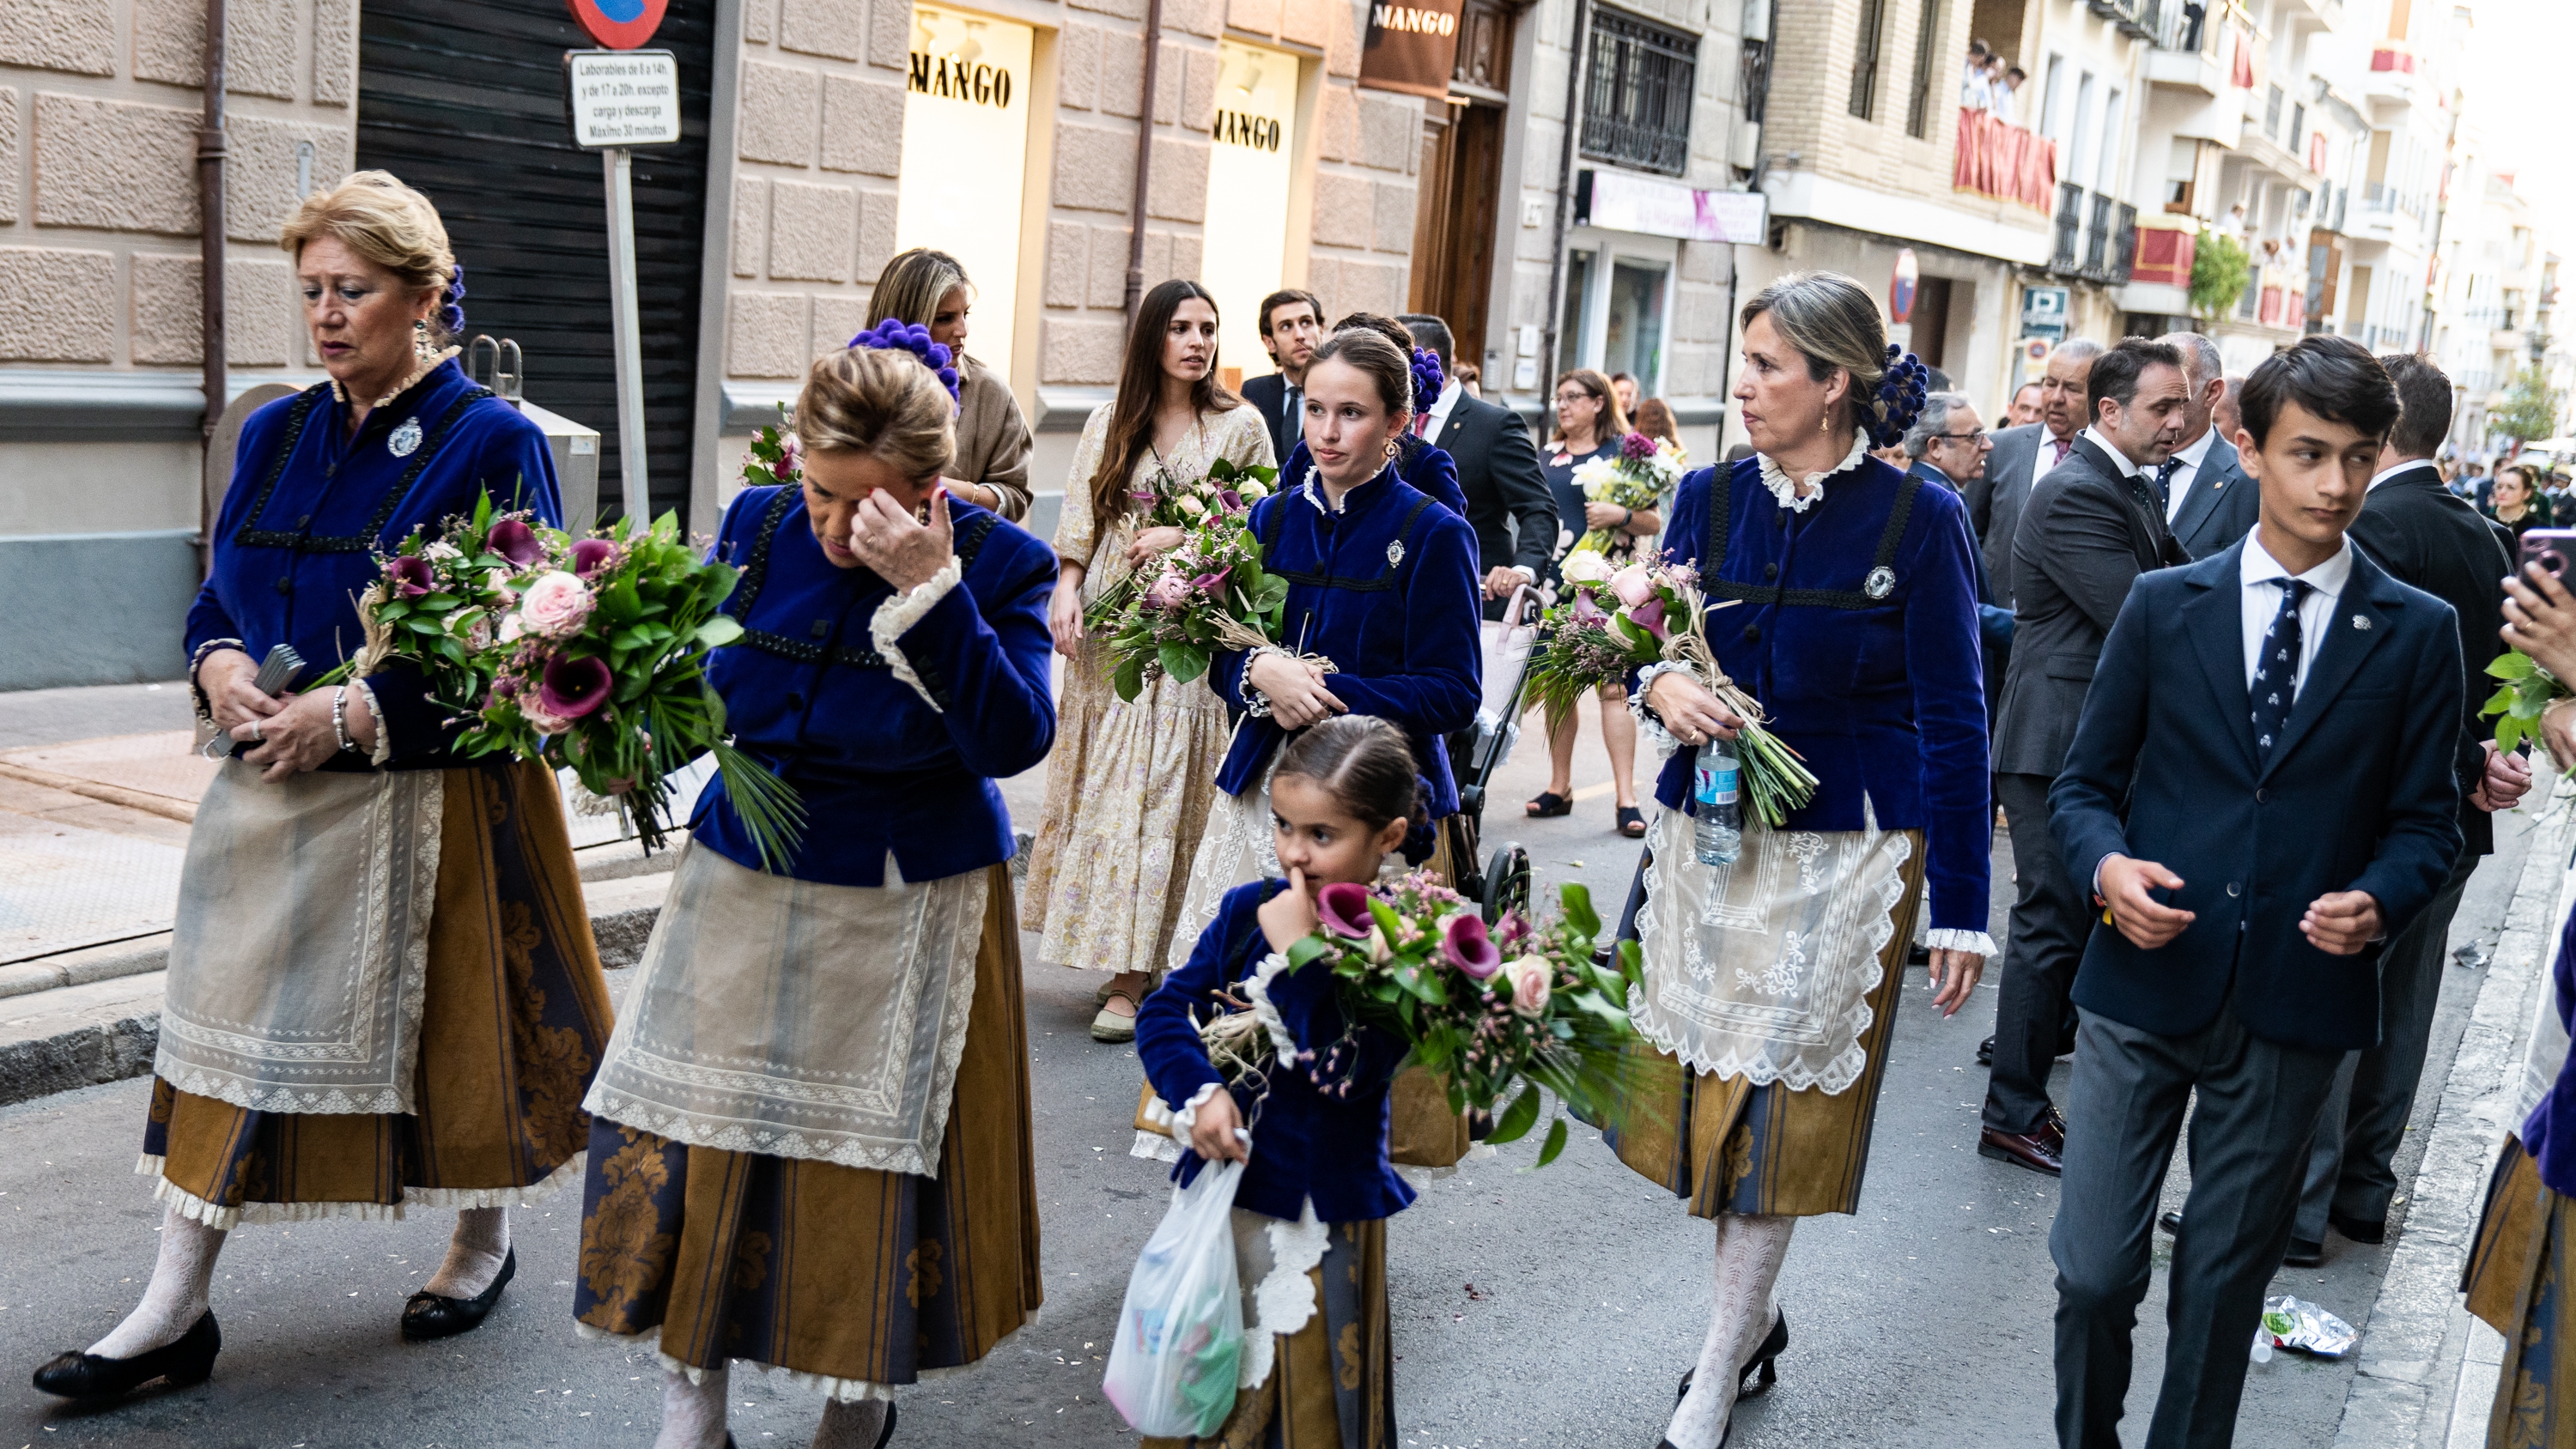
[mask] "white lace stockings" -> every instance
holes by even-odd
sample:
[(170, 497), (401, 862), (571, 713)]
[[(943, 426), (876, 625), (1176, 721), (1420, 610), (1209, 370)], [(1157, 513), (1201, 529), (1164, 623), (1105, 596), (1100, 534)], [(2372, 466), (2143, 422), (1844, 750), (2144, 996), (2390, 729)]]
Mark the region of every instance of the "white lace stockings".
[(1666, 1437), (1676, 1449), (1715, 1449), (1723, 1436), (1735, 1402), (1743, 1367), (1768, 1334), (1773, 1321), (1772, 1293), (1796, 1220), (1789, 1216), (1726, 1214), (1717, 1219), (1714, 1317), (1694, 1371), (1691, 1388), (1673, 1415)]
[(169, 1344), (183, 1336), (208, 1309), (211, 1274), (227, 1234), (182, 1215), (174, 1206), (166, 1210), (155, 1267), (141, 1302), (117, 1328), (86, 1351), (111, 1360), (129, 1358)]
[(703, 1372), (701, 1381), (693, 1383), (689, 1373), (665, 1368), (661, 1427), (653, 1449), (723, 1449), (727, 1442), (726, 1417), (729, 1373), (723, 1368)]
[(818, 1430), (812, 1442), (812, 1449), (875, 1449), (892, 1405), (891, 1400), (875, 1399), (847, 1401), (832, 1399), (826, 1401)]
[(486, 1291), (497, 1277), (507, 1257), (510, 1244), (507, 1207), (463, 1208), (443, 1262), (421, 1291), (456, 1299), (472, 1299)]

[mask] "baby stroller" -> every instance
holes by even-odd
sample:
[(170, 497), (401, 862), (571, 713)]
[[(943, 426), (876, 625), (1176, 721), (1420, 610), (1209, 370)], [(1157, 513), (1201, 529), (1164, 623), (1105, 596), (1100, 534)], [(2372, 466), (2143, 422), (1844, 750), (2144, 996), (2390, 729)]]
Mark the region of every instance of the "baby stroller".
[[(1473, 725), (1448, 737), (1452, 771), (1458, 783), (1460, 810), (1471, 860), (1481, 836), (1482, 816), (1492, 778), (1509, 758), (1519, 736), (1524, 686), (1539, 633), (1540, 598), (1536, 590), (1524, 584), (1507, 600), (1502, 618), (1481, 624), (1483, 698)], [(1528, 912), (1532, 887), (1531, 858), (1517, 842), (1506, 842), (1488, 854), (1482, 872), (1460, 871), (1459, 890), (1480, 905), (1489, 925), (1509, 908)]]

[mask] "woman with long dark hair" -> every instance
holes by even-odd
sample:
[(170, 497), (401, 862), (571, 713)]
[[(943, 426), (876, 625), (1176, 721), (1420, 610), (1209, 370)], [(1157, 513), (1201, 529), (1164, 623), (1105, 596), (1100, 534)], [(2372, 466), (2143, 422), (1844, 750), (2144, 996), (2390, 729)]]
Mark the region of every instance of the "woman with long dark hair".
[(950, 494), (1016, 522), (1025, 518), (1031, 498), (1026, 472), (1034, 438), (1006, 380), (991, 367), (965, 352), (975, 288), (954, 256), (937, 250), (917, 248), (897, 254), (885, 267), (870, 294), (868, 324), (871, 329), (889, 318), (926, 328), (932, 340), (950, 348), (960, 380), (954, 459), (942, 481)]
[(1061, 563), (1049, 618), (1057, 651), (1066, 657), (1058, 746), (1050, 762), (1048, 799), (1031, 858), (1022, 911), (1022, 928), (1040, 934), (1038, 958), (1111, 975), (1101, 990), (1091, 1034), (1106, 1043), (1132, 1040), (1136, 1011), (1171, 945), (1182, 891), (1215, 795), (1214, 778), (1230, 732), (1224, 704), (1203, 683), (1157, 677), (1130, 703), (1113, 691), (1103, 640), (1086, 635), (1082, 611), (1107, 587), (1183, 539), (1177, 527), (1139, 527), (1159, 498), (1206, 474), (1216, 458), (1254, 467), (1276, 464), (1263, 416), (1217, 381), (1217, 307), (1207, 290), (1177, 278), (1150, 289), (1141, 303), (1113, 399), (1092, 411), (1081, 435), (1054, 544)]

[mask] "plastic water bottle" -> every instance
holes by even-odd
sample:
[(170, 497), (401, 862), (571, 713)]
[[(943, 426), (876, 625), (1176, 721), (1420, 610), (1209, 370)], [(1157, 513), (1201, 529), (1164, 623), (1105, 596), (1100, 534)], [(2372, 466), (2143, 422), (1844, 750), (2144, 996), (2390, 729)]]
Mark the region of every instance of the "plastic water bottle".
[(1732, 865), (1739, 858), (1741, 839), (1741, 809), (1739, 801), (1739, 760), (1732, 742), (1712, 738), (1701, 746), (1694, 761), (1693, 791), (1695, 824), (1694, 839), (1697, 861), (1708, 866)]

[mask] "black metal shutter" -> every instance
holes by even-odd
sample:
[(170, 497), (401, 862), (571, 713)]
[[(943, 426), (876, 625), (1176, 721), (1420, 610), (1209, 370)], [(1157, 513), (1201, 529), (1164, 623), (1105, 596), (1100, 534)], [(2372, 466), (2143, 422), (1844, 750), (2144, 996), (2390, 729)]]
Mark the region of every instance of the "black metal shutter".
[[(558, 0), (367, 0), (362, 10), (357, 155), (359, 167), (387, 169), (436, 203), (466, 274), (468, 332), (514, 337), (525, 351), (528, 400), (601, 432), (600, 497), (604, 517), (616, 513), (622, 478), (616, 412), (602, 162), (573, 145), (565, 118), (561, 57), (565, 50), (593, 47)], [(712, 0), (673, 0), (650, 47), (673, 51), (680, 67), (684, 138), (678, 145), (638, 150), (633, 165), (643, 386), (653, 510), (678, 509), (686, 523), (694, 420), (714, 8)]]

